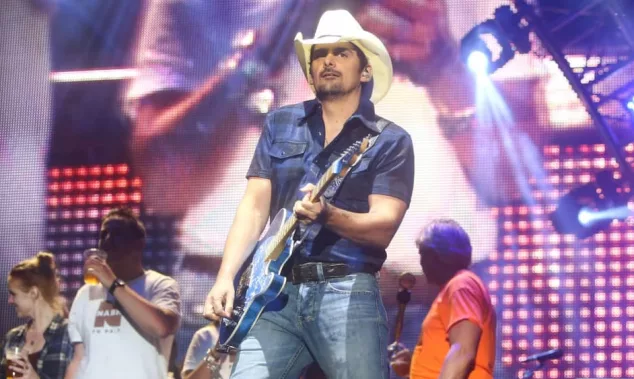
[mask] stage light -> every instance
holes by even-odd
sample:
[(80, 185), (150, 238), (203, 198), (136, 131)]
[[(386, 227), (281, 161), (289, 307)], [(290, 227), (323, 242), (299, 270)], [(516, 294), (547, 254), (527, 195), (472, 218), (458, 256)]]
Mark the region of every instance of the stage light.
[(565, 195), (561, 197), (555, 210), (550, 216), (554, 227), (561, 234), (574, 234), (579, 238), (584, 239), (608, 228), (613, 219), (623, 218), (629, 216), (629, 210), (625, 210), (629, 196), (623, 188), (624, 184), (620, 179), (615, 178), (613, 172), (608, 170), (597, 173), (595, 181), (573, 189)]
[(484, 51), (477, 50), (470, 53), (467, 59), (467, 65), (470, 70), (474, 73), (479, 76), (487, 74), (490, 58)]
[[(495, 10), (493, 19), (488, 20), (476, 26), (461, 39), (461, 57), (473, 72), (479, 75), (490, 74), (503, 66), (514, 57), (515, 52), (526, 53), (530, 51), (531, 47), (528, 36), (529, 30), (522, 20), (521, 16), (513, 12), (510, 6), (502, 6)], [(476, 69), (472, 68), (472, 63)]]

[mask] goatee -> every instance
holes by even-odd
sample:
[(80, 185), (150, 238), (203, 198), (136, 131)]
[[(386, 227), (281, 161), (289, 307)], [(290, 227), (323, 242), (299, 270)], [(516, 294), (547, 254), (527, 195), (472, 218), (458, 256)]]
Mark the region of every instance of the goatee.
[(346, 94), (345, 93), (344, 91), (338, 88), (335, 88), (331, 89), (320, 89), (316, 90), (316, 98), (321, 101), (330, 100), (334, 100), (342, 97)]
[(318, 100), (323, 101), (330, 101), (339, 99), (348, 95), (354, 92), (356, 88), (350, 88), (349, 90), (345, 90), (341, 85), (335, 85), (333, 86), (324, 86), (317, 88), (315, 93)]

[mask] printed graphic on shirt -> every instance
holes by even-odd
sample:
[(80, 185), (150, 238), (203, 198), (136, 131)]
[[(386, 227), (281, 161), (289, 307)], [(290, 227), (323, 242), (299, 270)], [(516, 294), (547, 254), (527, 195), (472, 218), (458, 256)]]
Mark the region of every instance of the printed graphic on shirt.
[(114, 304), (106, 301), (102, 301), (96, 314), (94, 325), (93, 333), (116, 333), (120, 332), (120, 330), (122, 315), (120, 311), (114, 307)]

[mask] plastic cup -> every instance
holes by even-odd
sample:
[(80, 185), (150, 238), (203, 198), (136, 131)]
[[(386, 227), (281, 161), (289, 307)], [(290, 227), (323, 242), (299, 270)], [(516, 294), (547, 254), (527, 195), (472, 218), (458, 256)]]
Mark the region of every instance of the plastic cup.
[(15, 345), (9, 345), (5, 347), (4, 352), (6, 360), (6, 378), (9, 379), (19, 378), (23, 377), (22, 373), (15, 372), (10, 370), (9, 368), (16, 363), (19, 359), (21, 353), (22, 347)]
[[(90, 257), (96, 256), (103, 259), (107, 259), (107, 253), (100, 249), (96, 248), (92, 248), (84, 251), (84, 261), (87, 261)], [(99, 280), (92, 272), (84, 271), (84, 282), (90, 285), (94, 285), (101, 284)]]

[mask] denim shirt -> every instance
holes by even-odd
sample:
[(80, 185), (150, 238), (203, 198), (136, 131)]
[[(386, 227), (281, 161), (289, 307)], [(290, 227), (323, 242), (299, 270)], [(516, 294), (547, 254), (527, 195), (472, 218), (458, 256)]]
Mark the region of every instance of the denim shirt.
[[(359, 108), (345, 123), (341, 133), (324, 149), (325, 130), (320, 103), (316, 99), (283, 107), (268, 114), (263, 131), (246, 177), (258, 177), (270, 179), (272, 187), (270, 214), (271, 220), (282, 207), (291, 211), (295, 202), (304, 196), (298, 189), (308, 183), (316, 183), (333, 161), (337, 159), (349, 146), (369, 135), (379, 135), (373, 104), (368, 100), (361, 102)], [(386, 195), (402, 200), (409, 206), (412, 194), (414, 175), (414, 154), (410, 135), (396, 124), (389, 122), (371, 147), (343, 181), (334, 198), (326, 198), (336, 207), (356, 213), (367, 213), (369, 209), (368, 196), (372, 194)], [(302, 263), (312, 261), (346, 263), (353, 266), (370, 266), (379, 271), (386, 258), (385, 250), (360, 245), (340, 236), (328, 229), (318, 226), (309, 228), (308, 235), (296, 254), (295, 263)]]

